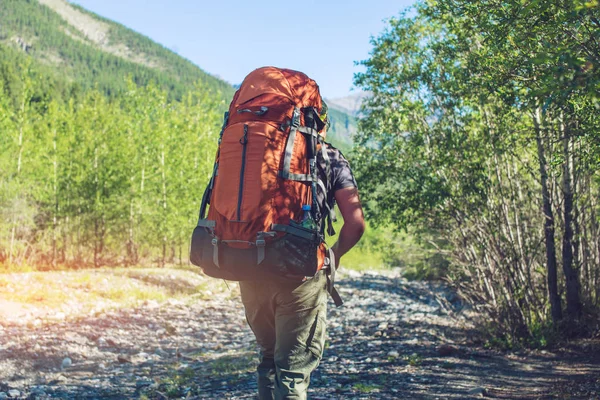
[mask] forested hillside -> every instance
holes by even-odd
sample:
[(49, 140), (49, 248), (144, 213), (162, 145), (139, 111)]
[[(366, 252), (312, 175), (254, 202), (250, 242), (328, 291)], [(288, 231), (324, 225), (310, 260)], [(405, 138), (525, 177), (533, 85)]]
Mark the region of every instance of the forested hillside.
[(421, 232), (426, 239), (441, 238), (438, 250), (451, 261), (449, 277), (467, 298), (489, 316), (490, 328), (508, 346), (523, 342), (542, 346), (559, 332), (567, 335), (597, 332), (600, 301), (600, 139), (600, 10), (598, 2), (579, 1), (477, 2), (458, 0), (449, 2), (428, 2), (417, 6), (415, 12), (390, 20), (387, 31), (373, 41), (371, 57), (363, 63), (367, 71), (358, 75), (355, 83), (373, 95), (364, 102), (366, 118), (361, 119), (357, 162), (371, 218)]
[(353, 137), (356, 133), (358, 124), (356, 118), (334, 108), (330, 107), (328, 112), (331, 120), (331, 125), (327, 135), (327, 141), (331, 142), (343, 151), (347, 152), (352, 148), (353, 142)]
[[(43, 92), (68, 99), (74, 93), (96, 89), (112, 97), (126, 90), (127, 76), (138, 86), (144, 86), (152, 82), (167, 93), (169, 99), (181, 100), (190, 88), (200, 82), (204, 88), (210, 90), (226, 102), (232, 98), (234, 88), (229, 84), (208, 74), (184, 58), (144, 36), (116, 23), (63, 0), (3, 0), (0, 10), (0, 76), (5, 83), (5, 90), (14, 100), (18, 95), (14, 87), (19, 79), (15, 74), (20, 60), (26, 55), (32, 57), (34, 65), (52, 82), (45, 85)], [(329, 140), (347, 151), (351, 146), (351, 137), (356, 131), (356, 120), (343, 112), (332, 109), (332, 124)]]
[[(229, 84), (211, 76), (187, 60), (142, 35), (136, 33), (114, 22), (104, 19), (81, 8), (61, 0), (2, 0), (0, 11), (0, 46), (17, 48), (31, 57), (36, 64), (41, 64), (61, 78), (74, 83), (76, 88), (83, 90), (94, 88), (113, 96), (126, 89), (125, 77), (129, 76), (138, 86), (153, 82), (166, 91), (170, 98), (181, 99), (190, 87), (200, 81), (208, 88), (228, 98), (233, 94), (233, 89)], [(4, 81), (15, 81), (14, 77), (7, 76)]]

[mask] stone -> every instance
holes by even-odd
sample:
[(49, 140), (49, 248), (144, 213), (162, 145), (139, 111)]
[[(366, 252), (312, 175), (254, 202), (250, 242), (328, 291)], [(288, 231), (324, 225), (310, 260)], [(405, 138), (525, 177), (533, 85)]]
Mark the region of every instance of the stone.
[(62, 360), (61, 367), (62, 369), (66, 369), (72, 366), (72, 362), (71, 358), (67, 357)]
[(168, 357), (169, 355), (168, 353), (161, 348), (157, 348), (155, 351), (155, 354), (160, 357), (163, 358)]
[(137, 390), (141, 389), (142, 388), (151, 386), (154, 382), (152, 380), (148, 379), (141, 379), (137, 380), (135, 385)]
[(131, 363), (131, 358), (129, 355), (123, 354), (119, 354), (117, 357), (117, 361), (120, 363), (124, 364), (125, 363)]
[(30, 395), (35, 396), (45, 396), (46, 394), (46, 392), (44, 388), (40, 387), (35, 387), (30, 391)]
[(467, 394), (480, 397), (485, 397), (487, 393), (486, 389), (482, 387), (475, 387), (477, 388), (470, 389), (467, 393)]
[(438, 354), (442, 357), (446, 357), (456, 353), (457, 349), (456, 347), (446, 344), (442, 344), (444, 345), (440, 345), (437, 349)]
[(21, 394), (20, 390), (12, 389), (8, 391), (8, 396), (11, 398), (18, 398)]

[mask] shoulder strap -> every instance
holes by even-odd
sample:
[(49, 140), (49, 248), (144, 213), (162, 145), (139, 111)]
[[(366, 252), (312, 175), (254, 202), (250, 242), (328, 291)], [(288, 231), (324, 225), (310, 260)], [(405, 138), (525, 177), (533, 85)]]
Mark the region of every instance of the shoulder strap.
[(220, 145), (222, 140), (223, 134), (228, 122), (229, 116), (229, 112), (224, 112), (224, 121), (220, 133), (218, 143), (218, 149), (213, 168), (213, 172), (210, 180), (204, 192), (202, 199), (199, 215), (199, 222), (205, 218), (207, 206), (210, 204), (210, 199), (213, 187), (214, 187), (215, 178), (218, 174), (218, 163), (220, 152)]
[[(319, 135), (319, 143), (321, 144), (321, 148), (320, 152), (322, 160), (322, 165), (320, 165), (324, 179), (318, 182), (320, 188), (324, 194), (324, 206), (327, 212), (323, 215), (327, 225), (327, 235), (332, 236), (336, 234), (335, 230), (333, 227), (333, 223), (337, 220), (335, 212), (335, 200), (333, 192), (332, 194), (333, 186), (332, 188), (333, 183), (331, 177), (331, 161), (327, 151), (329, 144), (325, 142), (323, 138)], [(323, 223), (323, 234), (325, 228)]]

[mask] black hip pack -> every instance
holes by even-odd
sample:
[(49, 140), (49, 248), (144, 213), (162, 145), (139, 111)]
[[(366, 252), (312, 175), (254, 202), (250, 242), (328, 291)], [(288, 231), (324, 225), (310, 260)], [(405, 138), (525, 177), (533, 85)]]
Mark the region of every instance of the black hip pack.
[(321, 241), (317, 231), (312, 231), (292, 222), (293, 225), (272, 225), (272, 232), (267, 232), (267, 236), (276, 236), (277, 232), (284, 232), (280, 237), (273, 237), (271, 241), (259, 240), (250, 248), (238, 248), (230, 246), (226, 241), (219, 240), (211, 227), (215, 223), (205, 220), (201, 220), (192, 233), (190, 260), (194, 265), (201, 267), (205, 274), (212, 277), (234, 281), (253, 280), (260, 279), (291, 280), (300, 281), (307, 277), (314, 276), (318, 270), (318, 251)]

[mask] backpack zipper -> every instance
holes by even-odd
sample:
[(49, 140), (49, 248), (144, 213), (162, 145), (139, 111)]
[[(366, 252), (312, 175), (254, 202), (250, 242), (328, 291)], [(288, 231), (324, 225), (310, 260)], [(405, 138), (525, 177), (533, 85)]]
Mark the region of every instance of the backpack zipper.
[(238, 196), (237, 213), (237, 220), (241, 222), (241, 206), (243, 193), (244, 181), (245, 164), (246, 154), (248, 139), (247, 135), (248, 133), (248, 125), (244, 123), (244, 135), (239, 142), (243, 145), (242, 154), (241, 166), (240, 175), (240, 180)]

